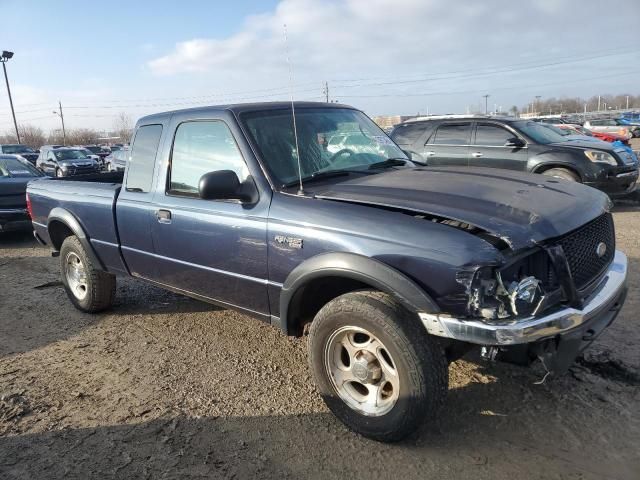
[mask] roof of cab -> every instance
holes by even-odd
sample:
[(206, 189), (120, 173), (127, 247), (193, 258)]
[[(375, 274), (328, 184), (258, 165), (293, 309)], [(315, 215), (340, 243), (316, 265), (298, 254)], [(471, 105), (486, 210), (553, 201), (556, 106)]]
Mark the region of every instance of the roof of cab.
[[(245, 112), (269, 110), (282, 110), (291, 109), (291, 101), (280, 101), (278, 102), (263, 102), (217, 105), (197, 107), (185, 109), (181, 109), (153, 114), (145, 116), (139, 119), (138, 123), (145, 123), (161, 121), (174, 114), (179, 113), (191, 113), (195, 115), (214, 112), (229, 111), (237, 115)], [(355, 108), (347, 105), (333, 103), (319, 102), (311, 102), (295, 101), (294, 104), (295, 109), (316, 108), (346, 108), (356, 110)]]

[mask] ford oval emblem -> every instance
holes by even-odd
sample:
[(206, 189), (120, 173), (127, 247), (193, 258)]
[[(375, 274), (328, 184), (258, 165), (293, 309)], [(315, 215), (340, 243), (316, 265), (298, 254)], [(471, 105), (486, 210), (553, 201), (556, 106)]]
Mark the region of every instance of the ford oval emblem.
[(601, 242), (597, 245), (596, 250), (597, 256), (600, 258), (604, 257), (605, 253), (606, 255), (607, 248), (606, 244), (603, 242)]

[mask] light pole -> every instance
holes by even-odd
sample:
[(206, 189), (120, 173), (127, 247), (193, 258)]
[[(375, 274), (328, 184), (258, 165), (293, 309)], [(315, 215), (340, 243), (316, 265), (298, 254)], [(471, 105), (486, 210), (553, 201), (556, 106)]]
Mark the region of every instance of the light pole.
[(15, 115), (9, 83), (7, 73), (6, 66), (6, 62), (13, 57), (14, 53), (9, 51), (2, 51), (2, 54), (0, 58), (0, 62), (2, 63), (7, 90), (11, 109), (17, 140), (17, 143), (20, 143), (20, 137)]
[(539, 109), (540, 104), (539, 100), (541, 97), (541, 95), (537, 95), (535, 96), (536, 102), (536, 104), (534, 104), (535, 108), (535, 113), (537, 116)]
[(53, 115), (54, 114), (60, 117), (62, 125), (63, 137), (63, 145), (66, 145), (66, 134), (64, 120), (62, 106), (60, 100), (59, 103), (59, 112), (57, 111), (53, 111)]
[(483, 95), (483, 96), (485, 100), (485, 115), (489, 114), (488, 113), (488, 98), (491, 96), (488, 94)]

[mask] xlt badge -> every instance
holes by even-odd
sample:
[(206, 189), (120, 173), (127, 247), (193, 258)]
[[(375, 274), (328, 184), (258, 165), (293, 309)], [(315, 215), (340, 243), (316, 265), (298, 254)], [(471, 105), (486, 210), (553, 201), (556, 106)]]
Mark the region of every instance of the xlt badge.
[(303, 240), (300, 238), (281, 235), (275, 235), (275, 241), (280, 244), (289, 246), (291, 248), (302, 249), (303, 245)]

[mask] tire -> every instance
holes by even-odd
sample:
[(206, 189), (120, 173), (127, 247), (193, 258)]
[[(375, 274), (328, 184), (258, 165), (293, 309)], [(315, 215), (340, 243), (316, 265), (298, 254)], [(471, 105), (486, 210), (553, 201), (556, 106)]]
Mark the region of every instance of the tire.
[(83, 246), (76, 236), (69, 236), (64, 241), (60, 250), (62, 280), (66, 293), (75, 307), (84, 312), (92, 313), (104, 310), (111, 307), (115, 296), (116, 284), (115, 276), (96, 268), (87, 255)]
[[(317, 314), (311, 325), (308, 342), (310, 367), (323, 400), (334, 415), (352, 430), (366, 437), (383, 442), (399, 441), (411, 434), (428, 418), (434, 416), (445, 400), (448, 388), (448, 363), (441, 345), (429, 335), (418, 320), (388, 295), (381, 292), (364, 290), (345, 294), (327, 303)], [(363, 398), (376, 399), (374, 407), (366, 401), (359, 403)], [(376, 345), (377, 357), (365, 349)], [(340, 381), (347, 377), (357, 377), (356, 381)], [(344, 346), (347, 339), (352, 353), (348, 352)], [(392, 370), (396, 375), (388, 374)]]
[(541, 173), (544, 175), (563, 179), (564, 180), (575, 182), (580, 182), (579, 177), (575, 173), (570, 170), (563, 168), (552, 168)]

